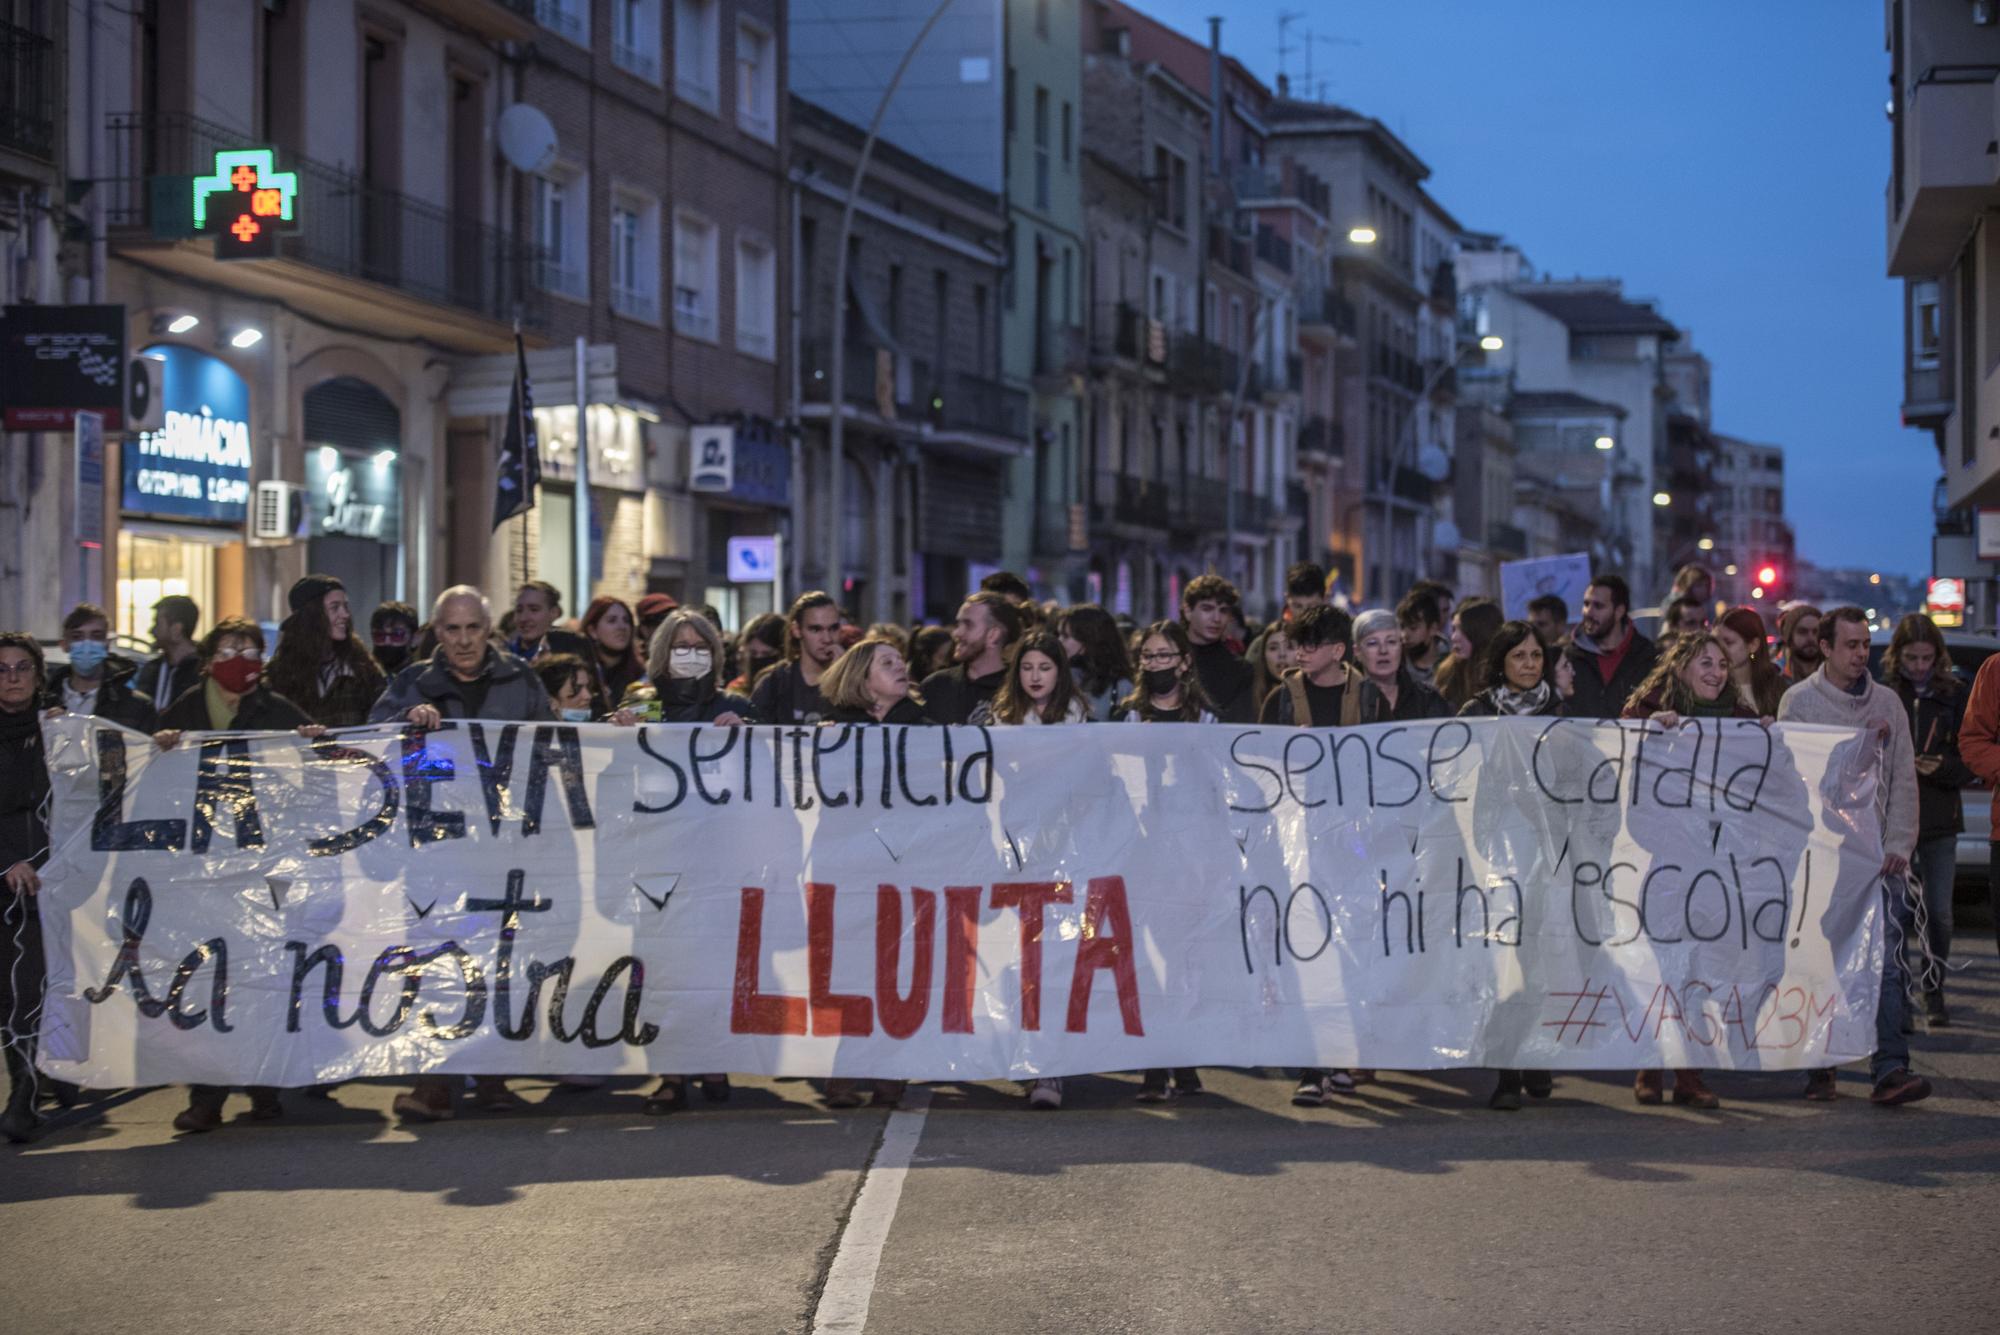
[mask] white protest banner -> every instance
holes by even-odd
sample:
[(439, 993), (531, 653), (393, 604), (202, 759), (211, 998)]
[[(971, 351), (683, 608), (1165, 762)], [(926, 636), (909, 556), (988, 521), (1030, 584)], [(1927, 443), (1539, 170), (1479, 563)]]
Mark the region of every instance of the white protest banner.
[(1794, 1068), (1854, 1059), (1870, 1050), (1879, 973), (1879, 849), (1868, 749), (1848, 730), (1700, 720), (1669, 733), (1645, 724), (1501, 718), (1323, 730), (1178, 725), (1021, 728), (456, 725), (434, 733), (358, 728), (312, 744), (289, 734), (190, 734), (171, 752), (95, 720), (63, 718), (48, 726), (56, 849), (40, 895), (51, 973), (40, 1060), (51, 1074), (101, 1087), (183, 1081), (287, 1085), (436, 1070), (519, 1074), (712, 1071), (974, 1079), (1192, 1065)]
[(1528, 605), (1533, 599), (1550, 594), (1561, 596), (1573, 617), (1580, 608), (1592, 574), (1590, 559), (1584, 552), (1507, 562), (1500, 564), (1501, 600), (1504, 613), (1510, 619), (1528, 619)]

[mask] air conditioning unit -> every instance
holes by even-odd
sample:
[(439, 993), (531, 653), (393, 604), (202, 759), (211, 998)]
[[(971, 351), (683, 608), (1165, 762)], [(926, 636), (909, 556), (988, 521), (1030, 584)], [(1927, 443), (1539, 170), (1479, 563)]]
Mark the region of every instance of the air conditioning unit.
[(155, 358), (142, 356), (130, 360), (127, 381), (127, 398), (123, 430), (133, 434), (156, 431), (162, 427), (164, 418), (163, 389), (164, 361)]
[(254, 542), (266, 544), (284, 544), (306, 535), (307, 528), (304, 488), (298, 484), (280, 481), (261, 481), (256, 486), (251, 521), (251, 537)]

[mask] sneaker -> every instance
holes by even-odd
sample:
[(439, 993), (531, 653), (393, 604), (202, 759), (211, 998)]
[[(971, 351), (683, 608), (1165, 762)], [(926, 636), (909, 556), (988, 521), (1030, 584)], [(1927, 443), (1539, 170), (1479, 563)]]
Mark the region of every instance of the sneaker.
[(1149, 1079), (1134, 1096), (1137, 1102), (1151, 1104), (1163, 1104), (1172, 1100), (1176, 1095), (1176, 1091), (1164, 1082), (1154, 1083)]
[(1351, 1095), (1356, 1092), (1357, 1083), (1352, 1073), (1344, 1070), (1337, 1070), (1327, 1074), (1324, 1081), (1324, 1092), (1329, 1095)]
[(1489, 1098), (1489, 1109), (1503, 1111), (1518, 1111), (1523, 1107), (1521, 1094), (1513, 1089), (1497, 1088)]
[(1809, 1071), (1802, 1097), (1809, 1101), (1826, 1102), (1835, 1101), (1838, 1097), (1835, 1072), (1831, 1067)]
[(252, 1092), (251, 1116), (253, 1120), (264, 1121), (276, 1119), (283, 1115), (284, 1108), (276, 1090), (261, 1092)]
[(1932, 1029), (1950, 1028), (1949, 1014), (1940, 991), (1927, 992), (1925, 999), (1927, 1025)]
[(1031, 1087), (1028, 1096), (1029, 1107), (1040, 1110), (1052, 1110), (1060, 1108), (1062, 1100), (1062, 1081), (1058, 1078), (1046, 1078), (1036, 1080)]
[(1318, 1107), (1324, 1105), (1327, 1094), (1325, 1083), (1326, 1078), (1317, 1072), (1303, 1072), (1291, 1100), (1293, 1106), (1308, 1107)]
[(525, 1101), (508, 1089), (503, 1079), (498, 1077), (478, 1077), (470, 1100), (474, 1106), (483, 1110), (497, 1112), (517, 1112), (525, 1110), (528, 1106)]
[(1182, 1097), (1198, 1095), (1204, 1092), (1204, 1087), (1195, 1068), (1179, 1068), (1174, 1073), (1174, 1083), (1177, 1093)]
[(1550, 1071), (1524, 1071), (1524, 1091), (1531, 1097), (1537, 1099), (1546, 1099), (1552, 1096), (1553, 1088), (1553, 1076)]
[(1903, 1068), (1895, 1068), (1876, 1082), (1870, 1096), (1870, 1102), (1883, 1106), (1893, 1106), (1920, 1101), (1930, 1096), (1932, 1089), (1928, 1079)]

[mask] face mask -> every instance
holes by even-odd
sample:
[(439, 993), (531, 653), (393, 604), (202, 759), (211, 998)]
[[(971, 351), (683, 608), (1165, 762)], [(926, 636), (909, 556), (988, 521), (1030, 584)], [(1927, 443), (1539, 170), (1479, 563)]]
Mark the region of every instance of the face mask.
[(1171, 693), (1178, 687), (1180, 678), (1177, 670), (1170, 668), (1146, 669), (1142, 674), (1144, 686), (1150, 695), (1163, 696)]
[(105, 642), (92, 640), (81, 640), (70, 646), (68, 653), (72, 667), (76, 675), (86, 678), (94, 678), (104, 665), (108, 655), (108, 646)]
[(671, 678), (690, 680), (708, 675), (713, 669), (713, 656), (709, 650), (693, 648), (676, 648), (669, 653), (668, 673)]
[(373, 654), (386, 673), (394, 674), (408, 663), (411, 649), (406, 645), (377, 645)]
[(700, 703), (705, 697), (708, 680), (707, 673), (699, 677), (672, 677), (658, 688), (659, 699), (665, 704), (671, 706), (686, 706)]
[(568, 723), (583, 723), (591, 721), (592, 711), (587, 707), (566, 707), (559, 710), (561, 721)]
[(250, 690), (261, 677), (263, 662), (261, 657), (240, 655), (229, 659), (216, 659), (209, 665), (209, 674), (221, 688), (233, 694), (243, 694)]

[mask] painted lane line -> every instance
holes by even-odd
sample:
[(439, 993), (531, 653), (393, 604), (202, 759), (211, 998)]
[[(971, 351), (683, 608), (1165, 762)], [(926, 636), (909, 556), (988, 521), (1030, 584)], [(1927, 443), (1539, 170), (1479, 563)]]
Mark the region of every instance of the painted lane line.
[(833, 1258), (811, 1324), (812, 1335), (860, 1335), (865, 1328), (882, 1255), (900, 1200), (907, 1172), (922, 1134), (930, 1101), (930, 1088), (918, 1085), (907, 1092), (904, 1107), (890, 1113), (878, 1151), (864, 1172), (863, 1181)]

